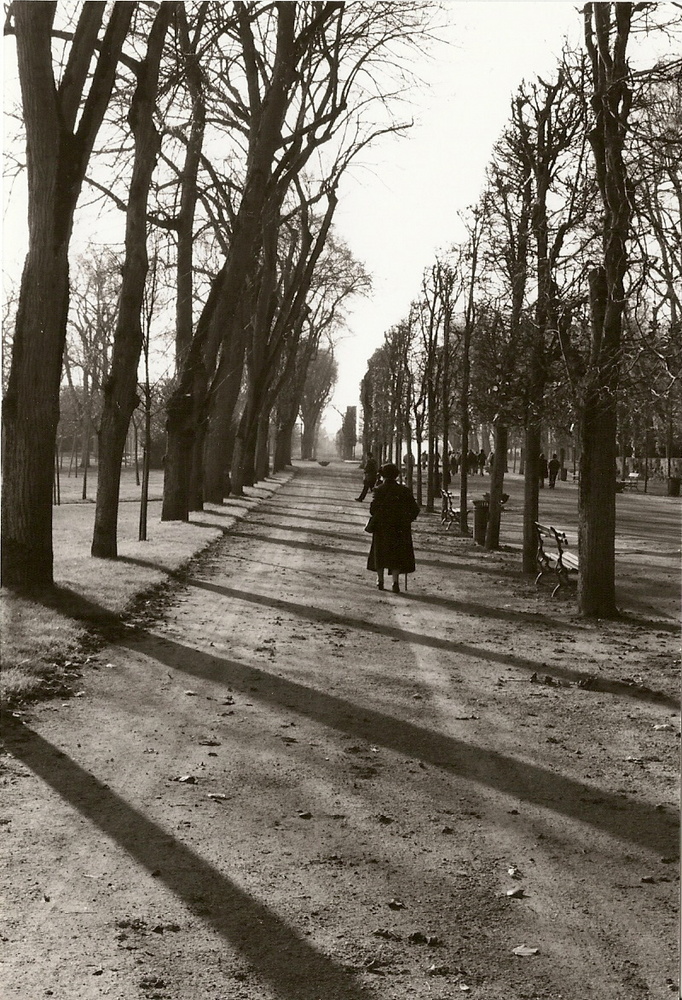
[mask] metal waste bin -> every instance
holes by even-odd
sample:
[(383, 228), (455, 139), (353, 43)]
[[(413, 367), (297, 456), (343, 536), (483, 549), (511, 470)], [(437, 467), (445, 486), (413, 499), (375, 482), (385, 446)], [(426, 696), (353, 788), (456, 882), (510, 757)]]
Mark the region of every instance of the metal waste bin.
[(669, 477), (667, 481), (667, 495), (673, 497), (680, 497), (680, 490), (682, 479), (681, 477)]
[(560, 481), (565, 482), (567, 481), (568, 470), (565, 468), (561, 468), (560, 471)]
[(482, 547), (485, 543), (486, 534), (489, 517), (489, 503), (485, 500), (473, 500), (474, 512), (474, 541)]

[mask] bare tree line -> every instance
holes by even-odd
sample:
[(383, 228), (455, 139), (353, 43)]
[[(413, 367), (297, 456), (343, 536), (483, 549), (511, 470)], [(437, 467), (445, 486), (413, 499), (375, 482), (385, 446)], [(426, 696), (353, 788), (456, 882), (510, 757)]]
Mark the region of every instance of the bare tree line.
[(437, 473), (447, 487), (451, 452), (460, 455), (460, 530), (466, 533), (469, 488), (467, 455), (473, 426), (493, 429), (488, 548), (497, 548), (509, 432), (523, 442), (524, 478), (523, 570), (535, 570), (541, 450), (548, 431), (579, 453), (579, 605), (584, 615), (615, 616), (615, 512), (618, 460), (624, 476), (626, 462), (657, 438), (665, 451), (669, 476), (673, 453), (680, 454), (682, 343), (680, 316), (682, 191), (677, 167), (682, 153), (682, 113), (679, 60), (672, 58), (634, 73), (627, 62), (640, 30), (679, 31), (679, 16), (666, 24), (671, 5), (589, 3), (583, 8), (585, 52), (565, 51), (552, 79), (523, 82), (511, 100), (509, 121), (495, 146), (479, 201), (462, 218), (464, 238), (442, 253), (425, 273), (421, 290), (404, 322), (390, 329), (369, 363), (362, 387), (365, 447), (400, 462), (408, 452), (406, 476), (430, 511), (438, 500)]
[[(427, 38), (435, 5), (428, 3), (133, 3), (65, 5), (16, 1), (10, 4), (4, 32), (16, 36), (29, 202), (29, 248), (19, 292), (3, 412), (5, 439), (2, 533), (2, 583), (16, 588), (52, 584), (52, 475), (63, 377), (73, 382), (73, 338), (66, 354), (67, 330), (79, 323), (70, 290), (70, 242), (86, 197), (121, 211), (122, 234), (112, 331), (106, 343), (107, 369), (96, 394), (82, 365), (80, 393), (83, 426), (97, 422), (99, 469), (92, 555), (116, 558), (120, 473), (129, 427), (140, 402), (140, 363), (149, 347), (151, 323), (144, 307), (150, 280), (150, 241), (164, 240), (165, 273), (174, 303), (175, 371), (167, 403), (163, 520), (185, 520), (206, 501), (217, 502), (268, 475), (270, 425), (277, 425), (276, 465), (289, 460), (293, 415), (303, 408), (314, 425), (334, 375), (333, 348), (350, 296), (368, 291), (369, 277), (333, 229), (340, 179), (364, 149), (385, 134), (405, 131), (399, 100), (409, 83), (411, 55)], [(97, 413), (86, 410), (97, 394)]]

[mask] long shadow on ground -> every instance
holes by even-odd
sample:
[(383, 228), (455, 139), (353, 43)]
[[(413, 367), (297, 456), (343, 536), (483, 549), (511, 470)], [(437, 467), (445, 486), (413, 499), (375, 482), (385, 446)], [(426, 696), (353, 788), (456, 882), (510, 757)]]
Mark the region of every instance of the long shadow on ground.
[[(423, 634), (391, 625), (381, 624), (323, 609), (224, 586), (193, 578), (187, 578), (186, 584), (260, 606), (272, 608), (325, 624), (342, 626), (466, 656), (512, 666), (535, 673), (541, 665), (537, 661), (507, 653), (500, 653), (477, 646)], [(677, 701), (664, 693), (634, 686), (628, 683), (615, 681), (610, 682), (586, 673), (557, 665), (552, 665), (552, 676), (577, 683), (589, 690), (615, 694), (665, 705), (676, 709), (680, 706)], [(479, 605), (460, 603), (458, 609), (475, 617), (479, 616)]]
[[(294, 710), (326, 726), (420, 760), (454, 774), (589, 825), (623, 841), (634, 843), (659, 854), (674, 854), (678, 847), (676, 820), (650, 805), (620, 796), (531, 763), (479, 747), (306, 686), (248, 664), (213, 655), (139, 629), (122, 629), (117, 644), (137, 651), (183, 673), (239, 688), (253, 696), (254, 688), (262, 700)], [(196, 581), (190, 583), (242, 600), (327, 622), (367, 628), (375, 633), (418, 641), (422, 638), (404, 630), (381, 626), (283, 601)], [(81, 617), (93, 621), (103, 609), (67, 590), (60, 596), (74, 609), (81, 607)], [(462, 652), (514, 664), (519, 659), (463, 647)], [(459, 644), (445, 643), (448, 648), (460, 649)], [(105, 620), (113, 620), (105, 611)]]
[(677, 826), (672, 818), (648, 804), (630, 800), (539, 766), (441, 734), (270, 673), (260, 668), (200, 651), (164, 637), (146, 635), (139, 642), (133, 637), (124, 644), (158, 660), (173, 669), (235, 688), (277, 706), (284, 706), (331, 728), (420, 760), (448, 772), (589, 825), (619, 839), (662, 854), (674, 854), (677, 846)]
[[(369, 547), (369, 542), (361, 549), (341, 548), (337, 546), (320, 544), (313, 542), (304, 542), (297, 539), (285, 538), (275, 538), (270, 535), (229, 529), (225, 532), (232, 537), (257, 540), (257, 541), (299, 549), (321, 552), (328, 554), (341, 554), (366, 558)], [(518, 571), (498, 566), (488, 566), (484, 564), (460, 562), (458, 554), (453, 554), (450, 562), (442, 560), (421, 558), (417, 546), (416, 551), (416, 557), (418, 565), (439, 568), (452, 572), (458, 570), (493, 574), (499, 577), (507, 576), (511, 578), (518, 578)], [(212, 528), (217, 526), (192, 519), (191, 523)], [(360, 531), (356, 542), (364, 545)], [(286, 526), (278, 524), (278, 529), (288, 530)], [(341, 536), (326, 533), (330, 539)]]
[(348, 970), (319, 952), (269, 909), (254, 899), (219, 870), (136, 809), (52, 744), (15, 718), (7, 717), (2, 721), (8, 748), (26, 766), (90, 821), (166, 885), (193, 913), (211, 926), (245, 955), (259, 975), (268, 980), (278, 994), (291, 1000), (317, 1000), (321, 996), (336, 1000), (363, 1000), (367, 995), (348, 975)]

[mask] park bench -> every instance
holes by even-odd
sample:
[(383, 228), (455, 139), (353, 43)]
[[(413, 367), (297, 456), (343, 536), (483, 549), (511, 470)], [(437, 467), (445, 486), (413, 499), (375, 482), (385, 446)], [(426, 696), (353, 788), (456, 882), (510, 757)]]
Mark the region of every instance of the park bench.
[[(441, 490), (442, 503), (441, 516), (441, 524), (446, 526), (447, 531), (453, 522), (459, 522), (461, 508), (455, 505), (455, 498), (452, 493), (446, 490)], [(504, 506), (507, 502), (509, 498), (509, 494), (503, 493), (501, 501), (503, 512)], [(472, 505), (467, 505), (467, 514), (472, 514), (476, 508)], [(483, 500), (489, 502), (490, 497), (490, 493), (483, 493)]]
[[(539, 569), (535, 582), (536, 587), (544, 573), (552, 571), (556, 574), (558, 581), (552, 592), (553, 597), (563, 585), (568, 583), (571, 571), (577, 573), (579, 568), (579, 560), (576, 554), (566, 551), (569, 544), (565, 532), (557, 529), (553, 526), (545, 525), (535, 522), (537, 538), (537, 549), (536, 558)], [(556, 551), (547, 551), (544, 546), (548, 541), (554, 544)]]
[(640, 473), (633, 472), (628, 475), (626, 479), (622, 481), (623, 489), (635, 490), (639, 490), (639, 483), (641, 479)]
[[(455, 505), (455, 498), (453, 494), (446, 490), (441, 490), (442, 503), (441, 514), (441, 524), (446, 526), (448, 531), (452, 523), (459, 523), (460, 513), (460, 507)], [(472, 513), (474, 509), (472, 506), (467, 506), (467, 513)]]

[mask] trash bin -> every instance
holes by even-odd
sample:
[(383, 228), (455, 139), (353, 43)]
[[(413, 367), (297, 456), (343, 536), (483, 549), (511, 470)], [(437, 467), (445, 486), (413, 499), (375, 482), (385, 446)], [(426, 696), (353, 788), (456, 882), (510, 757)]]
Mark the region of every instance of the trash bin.
[(680, 497), (680, 489), (682, 481), (682, 477), (669, 477), (667, 481), (667, 495), (673, 497)]
[(560, 481), (565, 482), (567, 481), (568, 469), (566, 468), (561, 468), (560, 471)]
[(478, 545), (484, 546), (489, 516), (489, 503), (485, 500), (473, 500), (474, 512), (474, 540)]

